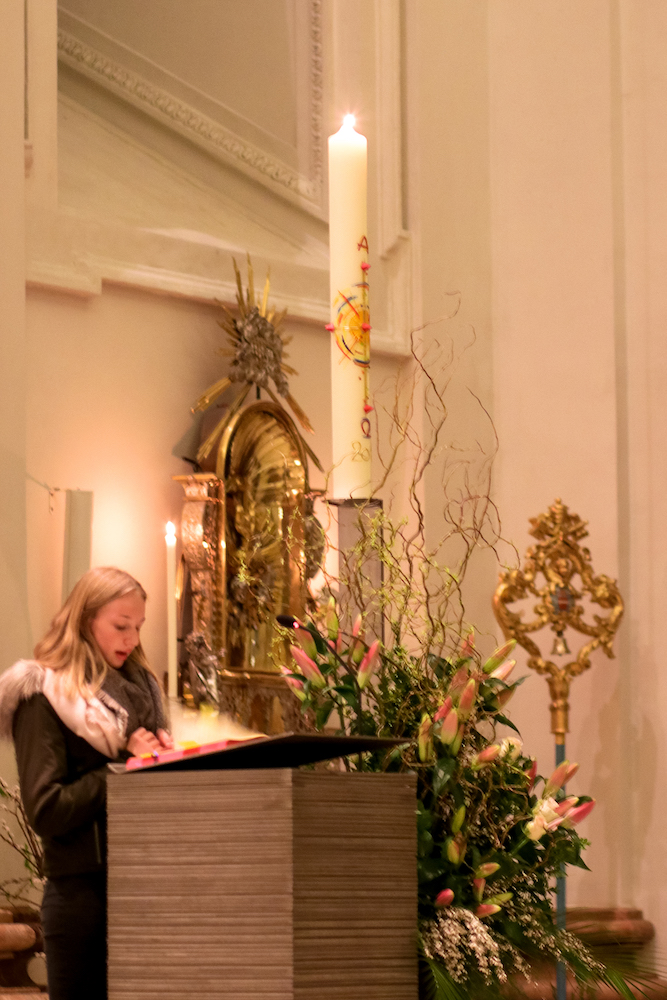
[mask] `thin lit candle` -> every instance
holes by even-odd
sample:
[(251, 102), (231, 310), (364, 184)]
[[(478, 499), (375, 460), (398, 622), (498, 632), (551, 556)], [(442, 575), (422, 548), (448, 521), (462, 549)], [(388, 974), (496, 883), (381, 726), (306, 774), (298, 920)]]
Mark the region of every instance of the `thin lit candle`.
[(177, 674), (178, 666), (177, 643), (176, 575), (176, 532), (175, 525), (171, 522), (167, 522), (165, 536), (167, 564), (167, 648), (168, 694), (169, 698), (177, 698)]
[(367, 139), (355, 130), (354, 115), (346, 115), (340, 130), (329, 138), (329, 222), (331, 322), (328, 328), (331, 332), (333, 482), (333, 496), (338, 499), (367, 497), (370, 491), (371, 461), (369, 384), (370, 344), (370, 326), (368, 304), (367, 175)]

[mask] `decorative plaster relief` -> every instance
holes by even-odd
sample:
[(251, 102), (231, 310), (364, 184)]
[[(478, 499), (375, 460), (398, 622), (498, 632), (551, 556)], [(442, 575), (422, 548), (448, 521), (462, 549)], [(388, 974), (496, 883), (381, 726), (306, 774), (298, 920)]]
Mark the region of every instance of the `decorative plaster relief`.
[[(300, 67), (304, 78), (297, 80), (297, 110), (301, 124), (298, 130), (297, 160), (305, 165), (305, 170), (296, 169), (266, 150), (238, 134), (140, 73), (130, 69), (117, 59), (124, 47), (117, 42), (113, 43), (114, 58), (68, 31), (61, 29), (58, 33), (59, 58), (67, 65), (201, 146), (209, 153), (223, 160), (319, 218), (324, 215), (323, 194), (323, 81), (322, 0), (309, 0), (307, 7), (297, 7), (301, 13), (296, 30), (308, 41), (309, 59)], [(67, 24), (76, 26), (77, 19), (65, 12), (63, 19)], [(142, 58), (128, 53), (128, 63)], [(145, 59), (145, 72), (149, 73), (152, 65)], [(98, 44), (104, 44), (104, 36), (99, 32)], [(95, 30), (86, 25), (89, 34)]]

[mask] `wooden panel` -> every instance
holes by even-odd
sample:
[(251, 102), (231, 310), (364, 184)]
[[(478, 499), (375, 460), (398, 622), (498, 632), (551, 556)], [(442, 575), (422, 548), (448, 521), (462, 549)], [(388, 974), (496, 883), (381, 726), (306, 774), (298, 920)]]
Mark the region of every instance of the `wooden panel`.
[(415, 784), (413, 776), (332, 774), (274, 769), (110, 775), (109, 783), (109, 1000), (320, 1000), (416, 1000), (416, 881)]
[(110, 776), (109, 784), (109, 1000), (196, 1000), (288, 1000), (292, 995), (292, 838), (291, 771), (220, 771)]
[(303, 771), (295, 773), (294, 828), (294, 997), (298, 1000), (417, 1000), (416, 952), (417, 894), (416, 861), (416, 780), (414, 775), (330, 774)]

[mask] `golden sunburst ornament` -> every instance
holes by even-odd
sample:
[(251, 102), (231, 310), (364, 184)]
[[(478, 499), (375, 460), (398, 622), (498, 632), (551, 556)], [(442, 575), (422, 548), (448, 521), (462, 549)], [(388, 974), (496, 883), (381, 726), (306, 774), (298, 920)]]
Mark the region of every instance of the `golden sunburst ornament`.
[[(238, 383), (242, 388), (226, 412), (197, 451), (197, 462), (203, 463), (233, 417), (243, 404), (253, 385), (266, 391), (275, 404), (281, 405), (278, 395), (286, 401), (304, 430), (314, 433), (308, 418), (289, 391), (287, 376), (297, 374), (295, 370), (285, 362), (285, 348), (292, 339), (283, 333), (282, 328), (287, 310), (277, 313), (268, 303), (271, 278), (267, 275), (262, 295), (255, 298), (254, 279), (251, 259), (247, 256), (248, 286), (244, 294), (241, 276), (237, 263), (233, 259), (237, 288), (237, 317), (222, 303), (218, 303), (225, 314), (218, 324), (227, 334), (230, 346), (218, 352), (232, 359), (229, 374), (211, 385), (197, 401), (192, 409), (193, 413), (208, 409), (231, 384)], [(323, 466), (302, 437), (303, 444), (309, 456), (321, 472)], [(275, 391), (270, 386), (272, 381)]]

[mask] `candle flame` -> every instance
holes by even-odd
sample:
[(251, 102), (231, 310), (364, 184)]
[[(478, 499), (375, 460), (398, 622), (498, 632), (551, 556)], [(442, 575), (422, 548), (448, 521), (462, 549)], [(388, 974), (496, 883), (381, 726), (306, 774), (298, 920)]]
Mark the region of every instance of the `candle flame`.
[(354, 129), (356, 122), (356, 117), (352, 114), (348, 114), (344, 116), (343, 123), (343, 127)]
[(173, 522), (169, 521), (166, 525), (166, 539), (175, 541), (176, 537), (176, 531), (175, 526)]

